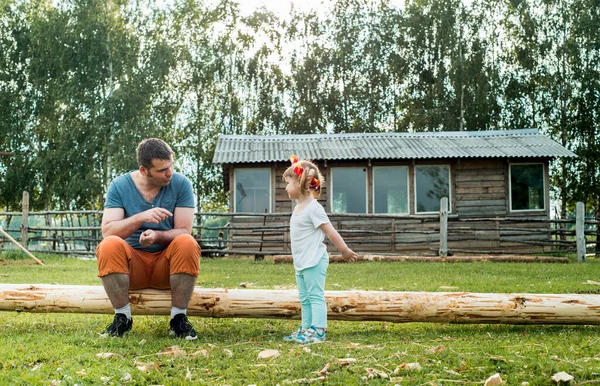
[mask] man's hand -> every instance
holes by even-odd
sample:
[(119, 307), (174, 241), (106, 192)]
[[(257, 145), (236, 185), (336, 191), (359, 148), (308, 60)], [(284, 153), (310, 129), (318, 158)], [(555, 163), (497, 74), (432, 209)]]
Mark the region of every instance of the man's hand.
[(355, 262), (358, 256), (356, 253), (349, 248), (346, 249), (346, 250), (342, 252), (342, 257), (348, 262)]
[(164, 208), (156, 207), (137, 214), (139, 221), (150, 223), (157, 224), (173, 216), (173, 214)]
[(140, 235), (139, 243), (146, 248), (155, 243), (156, 240), (158, 235), (156, 231), (149, 229), (145, 231)]

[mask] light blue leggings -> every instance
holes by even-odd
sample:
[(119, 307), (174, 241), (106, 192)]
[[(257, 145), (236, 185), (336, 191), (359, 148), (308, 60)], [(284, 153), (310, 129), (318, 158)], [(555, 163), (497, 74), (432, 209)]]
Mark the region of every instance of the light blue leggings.
[(319, 328), (327, 328), (327, 306), (325, 301), (324, 290), (327, 270), (329, 263), (328, 255), (325, 253), (317, 265), (296, 272), (296, 278), (301, 306), (302, 324), (302, 328), (308, 328), (312, 326)]

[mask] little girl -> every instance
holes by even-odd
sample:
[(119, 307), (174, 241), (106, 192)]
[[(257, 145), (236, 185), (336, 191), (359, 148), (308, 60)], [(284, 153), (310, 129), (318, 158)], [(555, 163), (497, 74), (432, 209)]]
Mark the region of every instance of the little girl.
[(323, 178), (318, 169), (313, 163), (305, 160), (300, 160), (295, 156), (290, 157), (292, 164), (284, 173), (283, 177), (286, 183), (286, 191), (290, 199), (298, 201), (290, 220), (290, 231), (291, 247), (301, 307), (302, 325), (297, 331), (288, 336), (284, 337), (284, 341), (294, 341), (300, 343), (313, 343), (326, 341), (327, 317), (327, 307), (324, 294), (324, 288), (329, 259), (326, 246), (323, 242), (326, 234), (347, 261), (355, 261), (357, 255), (346, 244), (340, 235), (332, 226), (322, 206), (316, 199), (320, 195)]

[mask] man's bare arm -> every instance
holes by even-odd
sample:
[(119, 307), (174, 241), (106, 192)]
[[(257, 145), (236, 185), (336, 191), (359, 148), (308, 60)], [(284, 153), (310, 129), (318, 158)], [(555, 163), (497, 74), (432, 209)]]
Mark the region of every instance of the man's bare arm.
[(174, 211), (174, 229), (166, 231), (154, 231), (158, 234), (154, 242), (161, 244), (168, 244), (176, 237), (181, 234), (192, 234), (192, 228), (194, 220), (194, 208), (182, 207), (176, 207)]
[(153, 208), (130, 217), (126, 218), (124, 216), (124, 209), (120, 208), (105, 208), (102, 221), (102, 234), (105, 238), (110, 235), (114, 235), (125, 239), (130, 236), (139, 229), (140, 226), (145, 222), (157, 224), (162, 221), (173, 215), (168, 210), (161, 208)]

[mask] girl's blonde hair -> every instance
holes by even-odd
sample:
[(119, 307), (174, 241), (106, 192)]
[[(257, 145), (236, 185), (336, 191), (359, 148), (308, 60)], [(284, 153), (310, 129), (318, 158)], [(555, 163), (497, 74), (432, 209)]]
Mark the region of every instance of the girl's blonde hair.
[[(318, 198), (321, 193), (321, 189), (324, 183), (324, 179), (317, 166), (309, 160), (299, 160), (286, 169), (283, 175), (284, 180), (286, 177), (295, 178), (299, 180), (301, 194), (306, 195), (312, 194), (313, 198)], [(297, 167), (301, 168), (302, 172), (301, 177), (296, 173)], [(318, 182), (315, 188), (315, 183), (312, 181), (314, 177)]]

